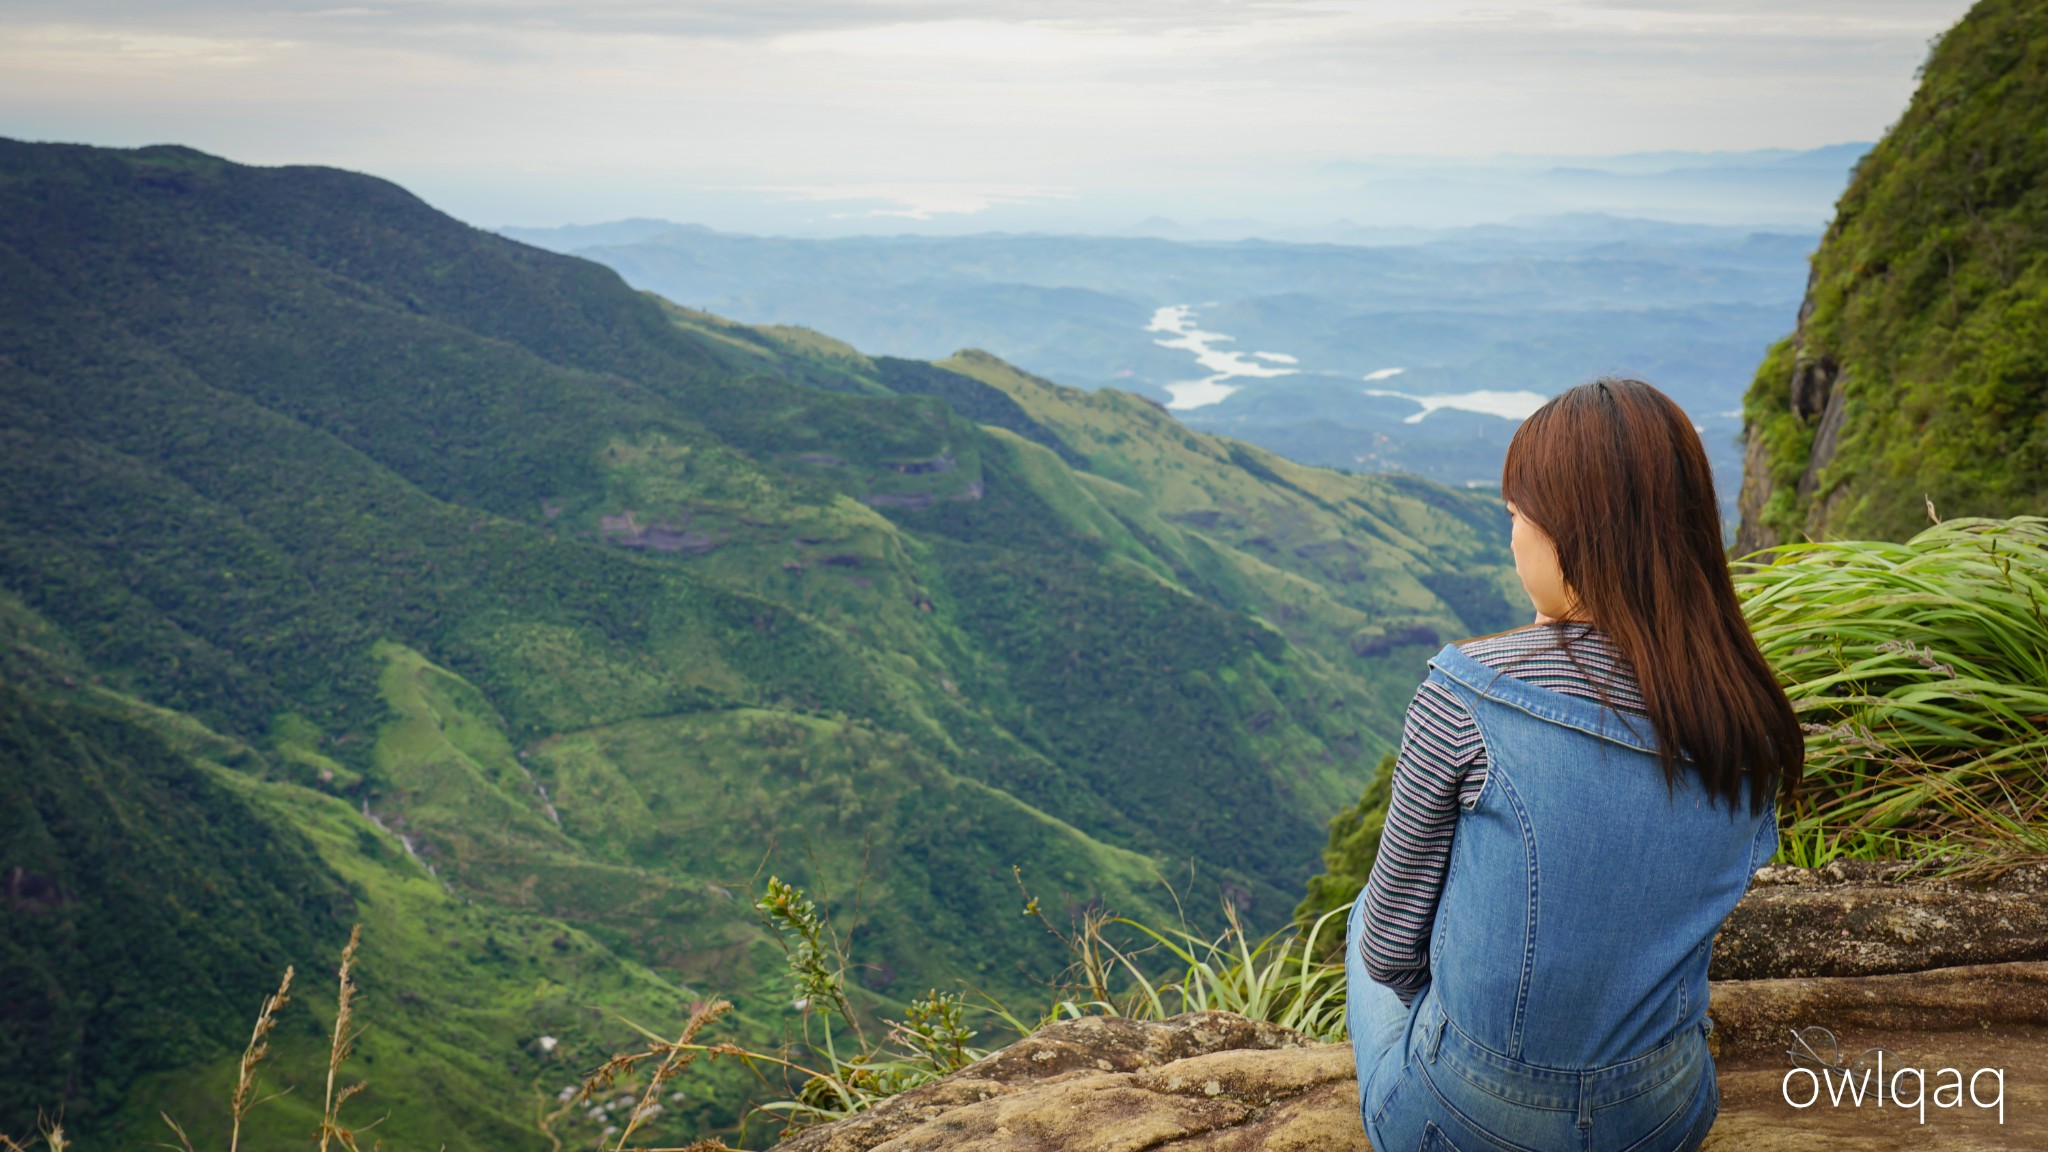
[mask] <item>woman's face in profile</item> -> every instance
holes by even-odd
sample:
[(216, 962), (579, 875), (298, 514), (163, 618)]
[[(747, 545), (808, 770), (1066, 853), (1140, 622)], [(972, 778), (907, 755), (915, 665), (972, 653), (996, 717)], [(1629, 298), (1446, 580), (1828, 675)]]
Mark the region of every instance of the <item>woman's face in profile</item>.
[(1538, 615), (1538, 623), (1568, 618), (1574, 598), (1562, 574), (1554, 541), (1542, 529), (1519, 513), (1512, 501), (1506, 504), (1512, 521), (1511, 547), (1518, 576)]

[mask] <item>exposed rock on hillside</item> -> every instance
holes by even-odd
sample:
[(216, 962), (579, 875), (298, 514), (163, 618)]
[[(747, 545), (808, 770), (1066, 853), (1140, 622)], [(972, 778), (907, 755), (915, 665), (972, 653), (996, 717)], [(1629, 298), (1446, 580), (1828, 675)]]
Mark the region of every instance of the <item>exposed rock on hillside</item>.
[[(1716, 983), (1710, 1010), (1716, 1022), (1717, 1072), (1723, 1110), (1702, 1152), (1991, 1152), (2028, 1152), (2048, 1147), (2048, 1086), (2039, 1077), (2040, 1057), (2048, 1048), (2048, 963), (2023, 962), (1866, 977), (1766, 980)], [(1825, 1027), (1839, 1039), (1839, 1049), (1831, 1052), (1821, 1034), (1807, 1030), (1821, 1056), (1848, 1065), (1869, 1048), (1883, 1048), (1888, 1080), (1902, 1069), (1923, 1069), (1931, 1091), (1940, 1069), (2003, 1070), (2002, 1112), (1975, 1107), (1929, 1105), (1923, 1124), (1916, 1109), (1831, 1104), (1823, 1097), (1799, 1109), (1786, 1101), (1790, 1028)], [(1792, 1099), (1805, 1102), (1808, 1089), (1794, 1075)], [(1896, 1095), (1913, 1094), (1911, 1077), (1890, 1090)], [(1983, 1100), (1995, 1098), (1987, 1076)]]
[(1820, 1023), (1836, 1031), (1877, 1034), (1887, 1037), (1975, 1028), (2048, 1028), (2048, 962), (2017, 962), (2008, 964), (1978, 965), (1867, 977), (1800, 978), (1714, 982), (1710, 1013), (1716, 1023), (1712, 1041), (1719, 1056), (1769, 1055), (1785, 1047), (1786, 1029)]
[[(2018, 869), (1991, 885), (1904, 880), (1897, 865), (1840, 864), (1819, 870), (1767, 868), (1722, 933), (1715, 969), (1784, 977), (1714, 981), (1710, 1005), (1722, 1113), (1704, 1148), (1718, 1152), (1794, 1152), (1838, 1148), (1979, 1152), (2048, 1148), (2048, 1088), (2025, 1075), (2048, 1045), (2048, 959), (1970, 964), (1975, 957), (2048, 956), (2048, 866)], [(780, 1152), (989, 1152), (1285, 1149), (1364, 1150), (1351, 1050), (1225, 1013), (1192, 1013), (1157, 1023), (1095, 1018), (1058, 1023), (946, 1079), (892, 1099), (868, 1114), (799, 1134)], [(1933, 1110), (1925, 1126), (1901, 1109), (1793, 1109), (1782, 1097), (1790, 1030), (1819, 1025), (1839, 1036), (1844, 1062), (1868, 1047), (1883, 1047), (1895, 1066), (2008, 1069), (2003, 1124), (1982, 1109)]]
[(1357, 1123), (1351, 1052), (1346, 1046), (1314, 1044), (1298, 1034), (1225, 1012), (1189, 1013), (1161, 1023), (1091, 1017), (1057, 1023), (943, 1080), (892, 1099), (867, 1114), (804, 1133), (778, 1147), (784, 1152), (848, 1152), (962, 1149), (1132, 1150), (1162, 1148), (1367, 1149)]
[[(1853, 1146), (1863, 1150), (1941, 1149), (1945, 1152), (2016, 1152), (2048, 1145), (2048, 1092), (2022, 1074), (2048, 1042), (2048, 963), (2018, 963), (1879, 977), (1718, 982), (1712, 1000), (1722, 1113), (1703, 1148), (1717, 1152), (1797, 1152)], [(779, 1152), (1136, 1152), (1153, 1149), (1363, 1152), (1371, 1148), (1358, 1121), (1352, 1055), (1346, 1045), (1325, 1045), (1226, 1013), (1193, 1013), (1159, 1023), (1094, 1018), (1057, 1024), (952, 1076), (892, 1100), (868, 1114), (806, 1132), (779, 1146)], [(1911, 1112), (1849, 1109), (1796, 1110), (1781, 1099), (1787, 1029), (1817, 1025), (1833, 1029), (1848, 1054), (1876, 1045), (1913, 1067), (2008, 1068), (2003, 1125), (1984, 1110), (1934, 1111), (1923, 1128)]]

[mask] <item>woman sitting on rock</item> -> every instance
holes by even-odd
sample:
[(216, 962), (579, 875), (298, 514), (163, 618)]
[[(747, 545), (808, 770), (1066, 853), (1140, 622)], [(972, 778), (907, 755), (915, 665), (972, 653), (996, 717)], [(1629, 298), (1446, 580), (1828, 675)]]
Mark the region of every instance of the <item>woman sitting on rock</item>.
[(1556, 396), (1521, 425), (1507, 452), (1502, 481), (1517, 572), (1537, 612), (1534, 625), (1442, 648), (1408, 710), (1381, 847), (1350, 921), (1347, 952), (1349, 1015), (1366, 1134), (1377, 1152), (1525, 1150), (1536, 1152), (1668, 1152), (1698, 1148), (1718, 1114), (1718, 1088), (1707, 1044), (1708, 957), (1716, 931), (1777, 845), (1773, 798), (1796, 787), (1804, 750), (1800, 726), (1742, 617), (1730, 576), (1710, 468), (1694, 426), (1671, 399), (1640, 381), (1602, 379)]

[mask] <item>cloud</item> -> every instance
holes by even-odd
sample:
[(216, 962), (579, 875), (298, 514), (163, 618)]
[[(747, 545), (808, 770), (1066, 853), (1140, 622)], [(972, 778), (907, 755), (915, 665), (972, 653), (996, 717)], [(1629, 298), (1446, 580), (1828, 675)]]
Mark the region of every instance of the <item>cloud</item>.
[[(427, 187), (487, 188), (493, 179), (587, 189), (559, 209), (563, 220), (610, 205), (649, 214), (678, 188), (871, 189), (872, 210), (928, 221), (1117, 188), (1157, 195), (1159, 212), (1196, 197), (1241, 214), (1322, 161), (1392, 153), (1446, 156), (1808, 146), (1876, 136), (1904, 105), (1928, 39), (1963, 13), (1968, 0), (816, 0), (13, 0), (0, 13), (0, 134), (114, 143), (179, 140), (253, 162), (327, 162), (372, 170)], [(450, 206), (489, 215), (485, 200)]]
[(8, 45), (6, 56), (19, 63), (48, 70), (207, 69), (230, 68), (271, 60), (299, 46), (295, 41), (260, 37), (189, 34), (144, 28), (130, 29), (85, 26), (47, 25), (26, 28)]
[(774, 37), (768, 45), (778, 51), (824, 53), (873, 58), (960, 61), (1005, 65), (1036, 64), (1088, 60), (1160, 58), (1173, 52), (1172, 43), (1112, 29), (983, 20), (941, 20), (798, 32)]

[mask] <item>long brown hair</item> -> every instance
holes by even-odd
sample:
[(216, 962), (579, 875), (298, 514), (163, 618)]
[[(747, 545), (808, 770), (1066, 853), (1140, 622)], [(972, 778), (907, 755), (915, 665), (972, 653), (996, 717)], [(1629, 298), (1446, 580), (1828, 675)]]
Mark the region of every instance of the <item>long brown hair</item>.
[(1743, 777), (1750, 779), (1752, 815), (1777, 793), (1792, 799), (1803, 767), (1803, 734), (1791, 705), (1750, 632), (1732, 585), (1709, 462), (1689, 418), (1664, 393), (1639, 380), (1604, 378), (1563, 391), (1524, 421), (1510, 442), (1502, 474), (1502, 497), (1554, 541), (1564, 582), (1577, 595), (1576, 612), (1604, 631), (1635, 672), (1659, 747), (1658, 756), (1668, 785), (1675, 787), (1681, 756), (1692, 760), (1709, 795), (1737, 804)]

